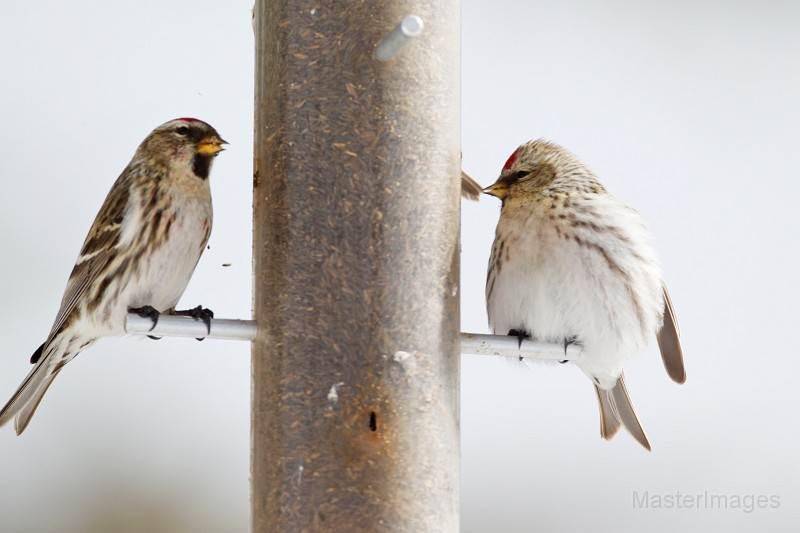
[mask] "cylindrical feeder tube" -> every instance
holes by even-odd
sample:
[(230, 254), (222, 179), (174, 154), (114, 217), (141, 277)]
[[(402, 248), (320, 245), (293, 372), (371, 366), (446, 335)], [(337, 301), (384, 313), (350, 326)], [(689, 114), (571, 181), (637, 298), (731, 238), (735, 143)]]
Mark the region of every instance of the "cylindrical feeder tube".
[[(459, 288), (460, 102), (460, 8), (458, 0), (410, 0), (402, 2), (259, 0), (256, 9), (256, 107), (254, 197), (255, 316), (259, 326), (252, 354), (252, 513), (254, 532), (458, 532), (459, 503)], [(390, 61), (381, 63), (372, 56), (377, 45), (409, 13), (424, 20), (425, 30)]]

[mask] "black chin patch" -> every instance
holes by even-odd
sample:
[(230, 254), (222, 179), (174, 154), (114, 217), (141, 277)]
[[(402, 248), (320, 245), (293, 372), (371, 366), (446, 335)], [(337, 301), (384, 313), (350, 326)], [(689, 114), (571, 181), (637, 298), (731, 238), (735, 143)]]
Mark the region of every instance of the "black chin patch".
[(206, 155), (200, 154), (195, 154), (192, 165), (193, 171), (196, 176), (201, 179), (206, 180), (209, 175), (213, 156)]

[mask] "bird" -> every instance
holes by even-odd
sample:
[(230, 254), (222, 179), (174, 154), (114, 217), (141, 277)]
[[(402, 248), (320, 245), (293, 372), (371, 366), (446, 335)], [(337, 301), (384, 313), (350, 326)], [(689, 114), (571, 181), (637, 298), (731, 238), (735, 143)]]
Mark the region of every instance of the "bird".
[(610, 440), (622, 426), (647, 450), (652, 449), (633, 408), (624, 380), (623, 364), (646, 347), (656, 335), (663, 363), (670, 378), (677, 383), (685, 383), (686, 375), (677, 322), (652, 242), (652, 238), (639, 213), (608, 192), (593, 172), (568, 150), (552, 142), (540, 139), (521, 144), (508, 158), (497, 180), (483, 191), (501, 200), (502, 205), (489, 261), (485, 291), (489, 324), (494, 333), (538, 340), (563, 344), (565, 350), (574, 343), (582, 350), (574, 363), (593, 381), (600, 409), (600, 432), (603, 439)]
[(177, 118), (158, 126), (141, 142), (130, 161), (112, 186), (86, 237), (68, 281), (57, 316), (45, 341), (31, 356), (33, 367), (17, 390), (0, 411), (0, 427), (14, 417), (16, 434), (20, 435), (25, 430), (48, 388), (66, 364), (101, 337), (125, 334), (125, 317), (130, 312), (149, 317), (155, 326), (161, 313), (187, 315), (204, 322), (209, 328), (213, 312), (200, 306), (176, 312), (175, 307), (185, 289), (206, 246), (212, 227), (213, 216), (209, 177), (213, 161), (227, 143), (211, 125), (196, 118)]

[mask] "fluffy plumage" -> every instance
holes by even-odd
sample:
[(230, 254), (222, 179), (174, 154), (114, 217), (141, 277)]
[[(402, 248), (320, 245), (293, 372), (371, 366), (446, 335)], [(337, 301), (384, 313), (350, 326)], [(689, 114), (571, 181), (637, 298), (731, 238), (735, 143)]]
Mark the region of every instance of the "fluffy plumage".
[(523, 144), (509, 157), (496, 183), (484, 190), (504, 201), (490, 260), (486, 287), (487, 307), (490, 325), (495, 333), (506, 334), (511, 330), (523, 331), (535, 338), (559, 343), (573, 341), (583, 345), (583, 354), (576, 363), (592, 380), (596, 388), (601, 412), (601, 436), (611, 439), (621, 424), (646, 448), (650, 446), (634, 412), (625, 386), (622, 372), (624, 363), (632, 356), (643, 349), (657, 332), (664, 362), (670, 376), (678, 382), (684, 382), (685, 374), (676, 324), (649, 234), (638, 213), (608, 193), (591, 171), (566, 150), (549, 142), (538, 140)]
[(131, 161), (114, 184), (89, 231), (68, 282), (57, 317), (45, 342), (30, 359), (34, 366), (19, 388), (0, 412), (0, 427), (14, 417), (17, 435), (24, 431), (44, 394), (60, 370), (81, 351), (103, 336), (124, 334), (125, 318), (129, 309), (151, 306), (162, 313), (173, 310), (184, 290), (206, 245), (212, 226), (212, 206), (208, 178), (212, 161), (225, 143), (213, 127), (197, 119), (183, 118), (167, 122), (157, 128), (141, 143)]

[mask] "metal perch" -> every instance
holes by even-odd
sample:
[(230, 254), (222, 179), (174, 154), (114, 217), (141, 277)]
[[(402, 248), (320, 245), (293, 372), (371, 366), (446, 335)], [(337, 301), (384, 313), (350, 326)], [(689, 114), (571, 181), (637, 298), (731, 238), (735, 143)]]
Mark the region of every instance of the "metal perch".
[[(190, 317), (161, 315), (155, 328), (151, 330), (152, 324), (151, 319), (141, 317), (135, 314), (128, 314), (126, 328), (127, 333), (135, 335), (149, 335), (161, 337), (213, 338), (217, 339), (251, 341), (255, 338), (257, 330), (255, 321), (232, 319), (212, 319), (210, 335), (207, 331), (205, 324)], [(461, 353), (477, 355), (559, 361), (579, 359), (581, 348), (577, 345), (570, 345), (565, 349), (562, 344), (550, 343), (531, 340), (523, 340), (521, 346), (518, 337), (461, 332), (460, 337)]]

